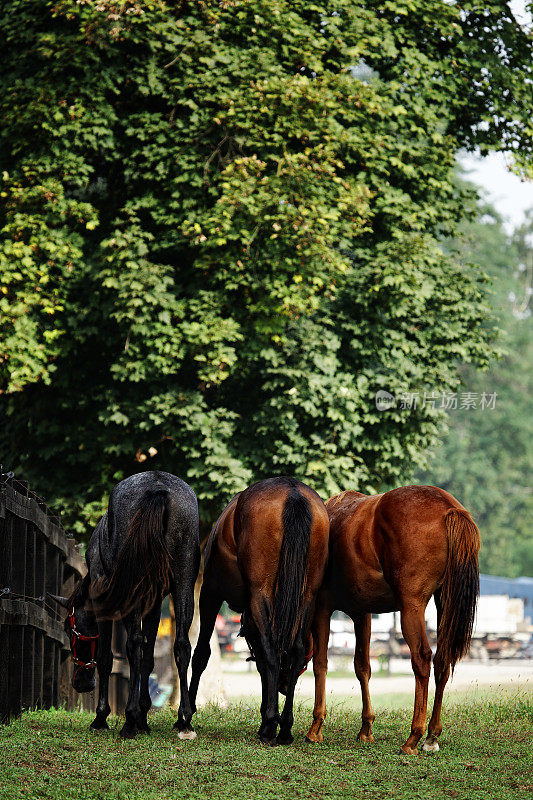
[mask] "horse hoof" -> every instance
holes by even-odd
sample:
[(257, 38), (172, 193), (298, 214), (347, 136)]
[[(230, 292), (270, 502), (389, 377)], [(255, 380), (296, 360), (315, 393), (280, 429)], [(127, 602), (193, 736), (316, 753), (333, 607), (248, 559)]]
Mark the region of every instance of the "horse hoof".
[(150, 726), (147, 726), (149, 725), (145, 723), (140, 725), (138, 723), (137, 728), (138, 733), (143, 734), (150, 734), (151, 730)]
[(137, 730), (136, 726), (131, 726), (126, 723), (121, 730), (119, 734), (121, 738), (128, 739), (132, 739), (136, 738)]
[(324, 742), (323, 741), (323, 735), (321, 734), (310, 734), (312, 735), (307, 734), (305, 737), (305, 742), (315, 744)]
[(375, 740), (373, 735), (371, 734), (364, 734), (360, 733), (357, 737), (357, 741), (360, 741), (366, 743), (373, 743)]
[(405, 745), (400, 748), (400, 749), (398, 754), (402, 756), (418, 755), (418, 749), (416, 748), (411, 748)]
[(188, 730), (179, 730), (178, 733), (178, 737), (182, 740), (186, 740), (190, 741), (194, 740), (197, 736), (197, 734), (194, 730), (190, 729)]
[(437, 741), (432, 742), (428, 740), (422, 745), (422, 750), (429, 753), (434, 753), (439, 751), (440, 749), (439, 745)]
[(280, 745), (284, 746), (289, 745), (293, 743), (294, 739), (291, 735), (283, 737), (283, 736), (278, 735), (275, 741), (276, 745)]
[(277, 745), (278, 744), (277, 739), (277, 737), (271, 738), (271, 739), (265, 736), (261, 735), (260, 734), (259, 739), (261, 743), (262, 744), (266, 746), (273, 747)]
[(91, 723), (90, 728), (91, 730), (98, 731), (105, 730), (109, 730), (109, 726), (105, 720), (100, 720), (97, 718)]

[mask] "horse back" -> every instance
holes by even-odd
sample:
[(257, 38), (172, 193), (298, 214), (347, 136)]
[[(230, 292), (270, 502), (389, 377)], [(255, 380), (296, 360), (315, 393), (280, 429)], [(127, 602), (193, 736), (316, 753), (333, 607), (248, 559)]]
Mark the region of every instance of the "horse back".
[(349, 491), (342, 494), (336, 502), (328, 501), (327, 505), (330, 522), (330, 564), (328, 572), (327, 588), (331, 595), (331, 607), (338, 608), (353, 617), (356, 614), (371, 611), (379, 612), (392, 610), (394, 599), (390, 586), (386, 580), (380, 558), (381, 544), (375, 525), (376, 510), (382, 495), (368, 496)]
[(448, 544), (445, 521), (446, 512), (451, 508), (463, 508), (454, 497), (442, 489), (426, 486), (404, 486), (376, 496), (363, 496), (358, 493), (346, 492), (340, 503), (327, 502), (330, 516), (331, 564), (330, 590), (336, 595), (334, 603), (350, 614), (355, 610), (377, 613), (399, 609), (406, 596), (417, 596), (427, 602), (443, 581), (448, 554)]
[(376, 543), (384, 574), (397, 595), (413, 594), (428, 600), (442, 583), (448, 556), (448, 538), (446, 528), (446, 513), (453, 508), (465, 511), (463, 507), (450, 493), (437, 487), (429, 486), (405, 486), (383, 494), (376, 509), (375, 521)]

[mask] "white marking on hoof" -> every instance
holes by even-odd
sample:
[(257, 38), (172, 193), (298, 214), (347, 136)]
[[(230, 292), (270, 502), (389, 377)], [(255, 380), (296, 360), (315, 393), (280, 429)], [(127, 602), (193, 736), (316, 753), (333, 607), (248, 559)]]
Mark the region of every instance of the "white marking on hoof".
[(196, 738), (197, 734), (195, 731), (191, 730), (192, 731), (179, 731), (178, 733), (178, 737), (183, 740), (193, 740)]
[(430, 742), (426, 741), (423, 745), (422, 749), (426, 752), (438, 752), (440, 748), (439, 747), (438, 741)]

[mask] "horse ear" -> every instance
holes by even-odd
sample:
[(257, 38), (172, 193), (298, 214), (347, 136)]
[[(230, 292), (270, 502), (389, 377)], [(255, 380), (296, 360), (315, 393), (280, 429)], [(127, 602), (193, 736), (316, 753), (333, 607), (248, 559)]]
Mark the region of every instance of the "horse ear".
[(69, 607), (69, 603), (67, 598), (63, 596), (55, 595), (49, 592), (46, 592), (46, 596), (53, 600), (55, 602), (63, 607), (63, 608), (68, 609)]

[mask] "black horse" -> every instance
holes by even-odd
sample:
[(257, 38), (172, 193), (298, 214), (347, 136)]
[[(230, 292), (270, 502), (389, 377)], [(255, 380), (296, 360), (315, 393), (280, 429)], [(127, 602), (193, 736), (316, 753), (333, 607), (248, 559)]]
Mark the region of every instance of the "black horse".
[(138, 731), (150, 732), (146, 718), (151, 705), (147, 682), (154, 665), (154, 646), (160, 618), (162, 600), (168, 593), (172, 594), (176, 620), (175, 658), (179, 676), (181, 700), (176, 724), (180, 738), (189, 739), (196, 737), (190, 725), (192, 714), (187, 681), (187, 673), (191, 652), (188, 634), (194, 612), (194, 585), (197, 577), (200, 557), (198, 507), (195, 493), (184, 481), (169, 473), (156, 471), (137, 474), (120, 482), (112, 491), (107, 512), (99, 521), (89, 543), (86, 554), (88, 573), (69, 598), (51, 596), (69, 611), (65, 624), (70, 636), (72, 657), (75, 665), (72, 684), (77, 693), (95, 689), (95, 666), (99, 676), (99, 697), (95, 718), (90, 727), (95, 730), (106, 729), (109, 712), (108, 686), (113, 660), (111, 646), (112, 618), (122, 618), (127, 634), (126, 650), (130, 668), (129, 694), (125, 712), (126, 721), (120, 733), (125, 738), (134, 738)]

